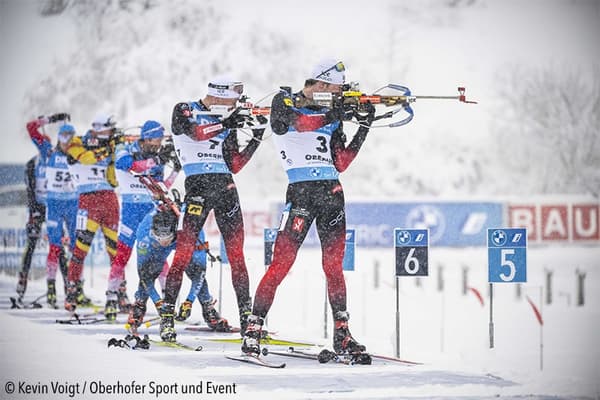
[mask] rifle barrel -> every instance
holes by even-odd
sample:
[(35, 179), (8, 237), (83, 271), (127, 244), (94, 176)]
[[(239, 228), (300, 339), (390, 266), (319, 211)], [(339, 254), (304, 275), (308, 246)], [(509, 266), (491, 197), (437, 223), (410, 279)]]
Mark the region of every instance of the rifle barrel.
[(417, 99), (444, 99), (459, 100), (460, 98), (460, 96), (413, 96)]

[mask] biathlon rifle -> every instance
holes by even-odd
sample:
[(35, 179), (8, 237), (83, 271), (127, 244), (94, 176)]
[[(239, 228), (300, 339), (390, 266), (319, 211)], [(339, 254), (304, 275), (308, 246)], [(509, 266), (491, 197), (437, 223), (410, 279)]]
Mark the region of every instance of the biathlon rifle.
[[(395, 127), (403, 125), (411, 121), (414, 115), (411, 104), (419, 100), (455, 100), (468, 104), (477, 104), (477, 101), (466, 100), (465, 87), (458, 87), (458, 95), (449, 96), (431, 95), (413, 95), (408, 87), (396, 84), (389, 84), (377, 90), (372, 94), (366, 94), (360, 91), (356, 82), (343, 85), (341, 94), (326, 93), (313, 93), (313, 99), (300, 98), (294, 99), (294, 107), (318, 106), (331, 107), (335, 104), (341, 104), (346, 111), (365, 111), (368, 103), (375, 105), (383, 105), (387, 107), (400, 106), (396, 109), (377, 116), (374, 120), (392, 117), (401, 110), (405, 110), (409, 115), (404, 119), (384, 126)], [(217, 116), (223, 118), (227, 117), (236, 110), (242, 115), (254, 116), (261, 115), (265, 116), (270, 114), (270, 107), (258, 107), (251, 103), (246, 96), (242, 96), (235, 110), (229, 111), (226, 106), (215, 106), (209, 111), (198, 112), (200, 114)], [(384, 89), (390, 89), (401, 93), (394, 95), (385, 95), (376, 93)], [(286, 91), (291, 95), (291, 87), (282, 87), (281, 89)]]
[[(398, 108), (375, 117), (374, 120), (392, 117), (401, 110), (405, 110), (409, 115), (405, 118), (399, 121), (391, 123), (387, 125), (373, 126), (374, 127), (396, 127), (404, 125), (411, 121), (414, 116), (414, 113), (410, 105), (420, 99), (453, 100), (457, 100), (464, 103), (477, 104), (475, 101), (470, 101), (466, 99), (464, 87), (458, 87), (459, 94), (454, 96), (422, 96), (412, 95), (410, 89), (404, 86), (395, 84), (389, 84), (375, 91), (375, 93), (370, 95), (361, 92), (358, 88), (358, 83), (351, 83), (343, 86), (341, 94), (325, 93), (314, 93), (312, 101), (308, 100), (311, 104), (328, 107), (333, 107), (334, 104), (341, 104), (351, 119), (352, 111), (365, 112), (368, 104), (377, 105), (379, 104), (387, 107), (400, 106)], [(390, 89), (401, 92), (395, 95), (384, 95), (376, 93), (384, 89)], [(301, 104), (295, 106), (304, 106), (309, 104)]]
[[(150, 191), (154, 198), (160, 201), (159, 209), (161, 207), (171, 209), (178, 218), (181, 214), (181, 197), (179, 193), (175, 188), (171, 190), (174, 200), (170, 197), (167, 189), (163, 182), (159, 181), (148, 175), (136, 175), (139, 181)], [(210, 261), (212, 263), (216, 261), (222, 261), (219, 255), (215, 256), (210, 251), (209, 242), (206, 241), (198, 246), (197, 249), (206, 251)]]
[(159, 204), (159, 208), (171, 209), (178, 218), (180, 215), (180, 204), (181, 204), (179, 192), (173, 188), (171, 192), (174, 198), (172, 200), (166, 186), (163, 182), (157, 180), (151, 176), (145, 175), (136, 175), (141, 184), (145, 186), (155, 199), (156, 199), (162, 204)]

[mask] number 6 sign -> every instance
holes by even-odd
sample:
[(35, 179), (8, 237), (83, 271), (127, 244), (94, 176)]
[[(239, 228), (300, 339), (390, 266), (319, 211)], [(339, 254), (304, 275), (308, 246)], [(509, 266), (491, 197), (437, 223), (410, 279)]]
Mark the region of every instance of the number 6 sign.
[(490, 228), (487, 235), (488, 249), (488, 265), (489, 269), (488, 278), (488, 282), (526, 282), (526, 261), (527, 239), (526, 229), (522, 228)]
[(405, 229), (395, 228), (394, 232), (396, 255), (396, 276), (428, 276), (428, 230), (424, 229)]

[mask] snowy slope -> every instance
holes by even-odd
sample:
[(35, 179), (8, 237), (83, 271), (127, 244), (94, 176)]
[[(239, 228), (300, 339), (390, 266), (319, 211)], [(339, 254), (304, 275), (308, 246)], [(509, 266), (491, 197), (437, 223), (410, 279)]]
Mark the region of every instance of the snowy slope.
[[(580, 248), (555, 251), (530, 249), (529, 279), (522, 292), (540, 307), (539, 288), (543, 281), (543, 268), (556, 270), (555, 302), (542, 308), (545, 323), (543, 334), (543, 370), (540, 370), (540, 334), (539, 325), (528, 303), (515, 298), (513, 285), (495, 285), (495, 348), (490, 350), (488, 339), (488, 303), (486, 284), (485, 252), (478, 249), (432, 250), (431, 258), (444, 267), (445, 291), (437, 292), (438, 273), (436, 268), (418, 287), (413, 279), (402, 279), (400, 285), (401, 357), (424, 362), (423, 366), (410, 367), (378, 361), (371, 366), (320, 365), (306, 360), (283, 359), (288, 365), (284, 370), (271, 370), (227, 360), (222, 356), (238, 352), (239, 346), (208, 341), (213, 335), (186, 331), (183, 324), (177, 326), (180, 341), (205, 348), (197, 353), (153, 346), (147, 351), (131, 351), (105, 347), (110, 337), (122, 337), (124, 331), (121, 325), (62, 326), (54, 323), (55, 318), (66, 318), (67, 312), (60, 310), (8, 310), (7, 296), (14, 294), (14, 277), (0, 275), (1, 320), (4, 332), (0, 341), (6, 361), (1, 369), (4, 381), (22, 379), (32, 384), (54, 380), (83, 384), (98, 380), (112, 384), (134, 381), (148, 384), (153, 380), (161, 384), (195, 384), (199, 381), (237, 385), (239, 393), (280, 398), (390, 399), (395, 398), (515, 398), (596, 398), (600, 392), (599, 381), (600, 353), (596, 345), (600, 316), (597, 309), (600, 280), (594, 260), (600, 256), (599, 249)], [(361, 249), (358, 255), (356, 272), (346, 272), (352, 333), (376, 353), (395, 355), (395, 296), (393, 276), (387, 272), (393, 255)], [(330, 346), (330, 339), (323, 339), (323, 277), (317, 262), (320, 256), (317, 252), (303, 248), (298, 262), (280, 288), (269, 318), (269, 329), (282, 338), (312, 342)], [(575, 268), (588, 270), (586, 307), (574, 307), (574, 298), (563, 297), (573, 294)], [(87, 269), (84, 276), (94, 286), (86, 290), (98, 301), (102, 301), (108, 268), (96, 267), (93, 272)], [(227, 268), (224, 269), (222, 298), (223, 314), (235, 324), (234, 297)], [(464, 297), (461, 292), (461, 268), (470, 267), (469, 285), (484, 294), (484, 308), (471, 293)], [(213, 296), (218, 296), (218, 267), (207, 270)], [(250, 263), (251, 288), (255, 288), (261, 272), (256, 263)], [(383, 267), (378, 287), (374, 287), (373, 263), (377, 259)], [(30, 298), (45, 291), (42, 281), (31, 281)], [(127, 276), (132, 288), (137, 279), (130, 267)], [(200, 308), (195, 308), (191, 321), (201, 321)], [(261, 256), (255, 251), (248, 251), (249, 261)], [(157, 339), (157, 326), (146, 331)], [(102, 398), (89, 395), (75, 398)], [(187, 281), (181, 291), (187, 291)]]

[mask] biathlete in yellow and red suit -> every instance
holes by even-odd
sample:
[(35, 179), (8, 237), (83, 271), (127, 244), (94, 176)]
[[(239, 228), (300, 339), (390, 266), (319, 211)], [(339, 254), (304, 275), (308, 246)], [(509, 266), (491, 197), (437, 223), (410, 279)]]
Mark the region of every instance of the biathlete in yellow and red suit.
[(73, 172), (78, 178), (79, 205), (77, 219), (76, 241), (71, 259), (68, 266), (68, 276), (67, 295), (64, 306), (66, 310), (74, 311), (77, 306), (89, 304), (90, 300), (84, 296), (82, 291), (83, 283), (81, 278), (85, 259), (89, 251), (93, 239), (97, 230), (102, 228), (107, 252), (112, 265), (116, 252), (117, 235), (119, 220), (119, 205), (117, 196), (113, 188), (117, 186), (114, 163), (115, 137), (115, 123), (110, 115), (98, 114), (92, 122), (92, 129), (88, 130), (84, 136), (72, 138), (67, 151)]

